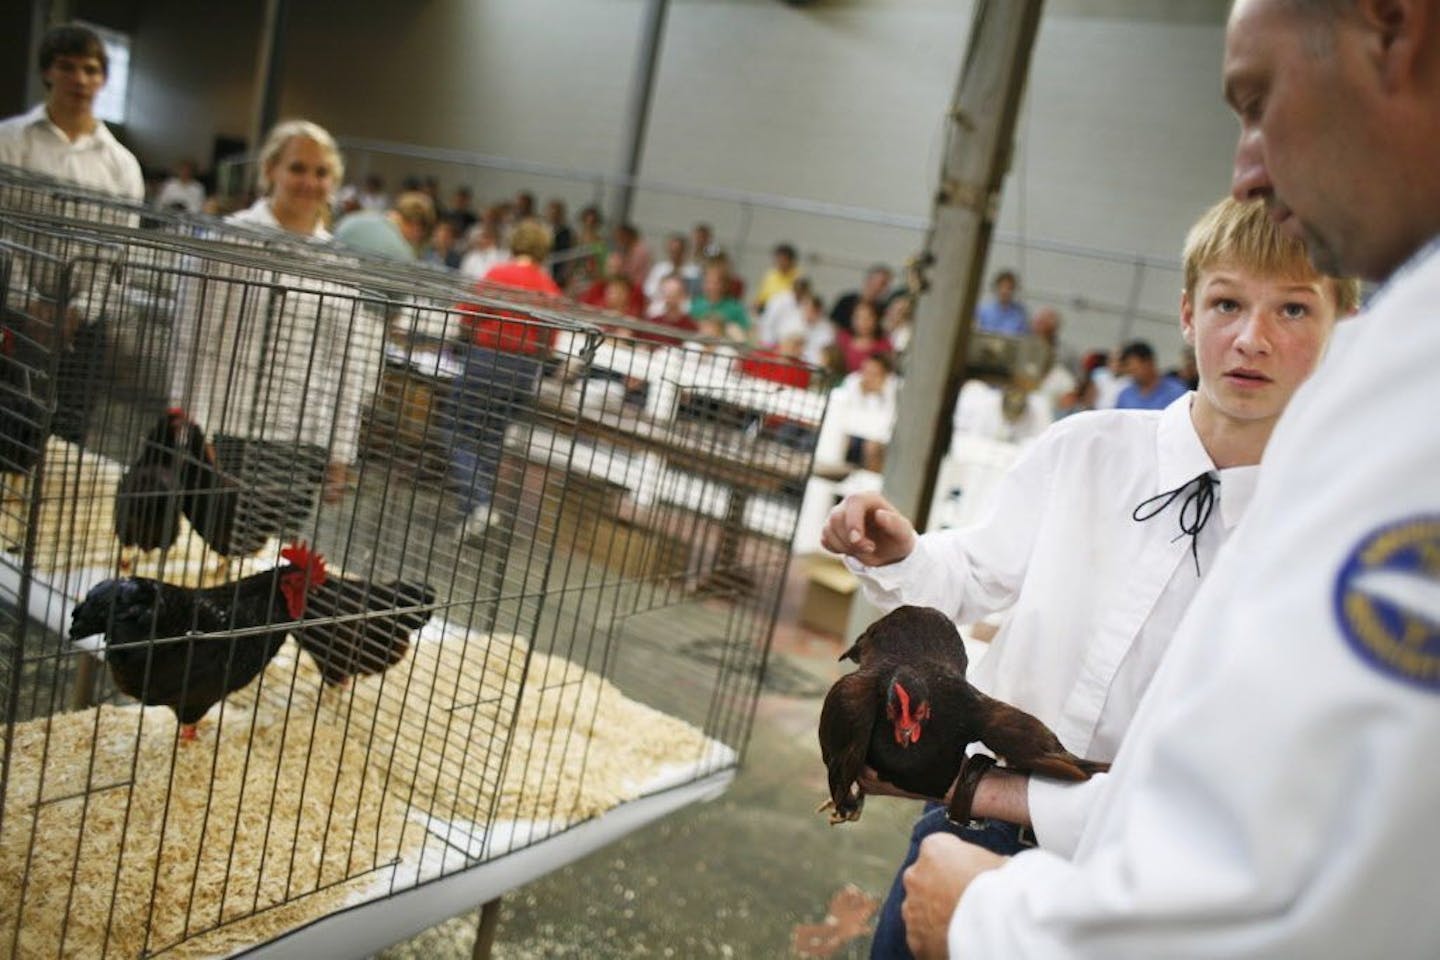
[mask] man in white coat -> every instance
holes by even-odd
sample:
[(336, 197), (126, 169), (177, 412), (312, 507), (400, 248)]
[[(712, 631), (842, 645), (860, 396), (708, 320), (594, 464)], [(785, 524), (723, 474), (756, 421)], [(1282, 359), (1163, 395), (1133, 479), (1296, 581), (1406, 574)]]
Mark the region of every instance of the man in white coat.
[(1304, 239), (1318, 265), (1386, 281), (1363, 315), (1338, 334), (1325, 361), (1275, 430), (1247, 521), (1231, 540), (1182, 623), (1082, 830), (1073, 860), (1035, 849), (1008, 860), (947, 835), (929, 837), (905, 879), (909, 947), (919, 956), (976, 958), (1440, 957), (1440, 923), (1434, 908), (1434, 864), (1440, 856), (1440, 765), (1440, 457), (1440, 315), (1440, 0), (1238, 0), (1227, 29), (1223, 90), (1242, 123), (1233, 177), (1237, 197), (1263, 197), (1284, 233)]

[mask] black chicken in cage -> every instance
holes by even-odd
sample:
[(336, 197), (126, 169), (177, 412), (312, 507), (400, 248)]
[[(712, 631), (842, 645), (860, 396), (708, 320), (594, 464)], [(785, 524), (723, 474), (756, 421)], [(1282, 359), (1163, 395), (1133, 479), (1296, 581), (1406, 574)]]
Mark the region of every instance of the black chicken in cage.
[[(83, 437), (55, 436), (53, 389), (24, 392), (39, 406), (0, 432), (34, 458), (0, 493), (0, 751), (0, 953), (31, 956), (211, 955), (275, 944), (355, 956), (381, 948), (351, 911), (372, 911), (392, 939), (444, 919), (456, 901), (427, 893), (448, 888), (479, 904), (514, 886), (514, 854), (543, 846), (558, 863), (726, 787), (747, 741), (811, 454), (776, 438), (784, 425), (817, 430), (827, 398), (791, 377), (755, 377), (740, 351), (518, 291), (468, 285), (447, 274), (236, 224), (151, 210), (0, 167), (0, 250), (8, 304), (38, 288), (84, 315), (104, 316), (107, 347)], [(523, 359), (497, 342), (493, 366), (514, 396), (488, 406), (480, 450), (490, 514), (483, 537), (456, 538), (451, 520), (469, 496), (455, 417), (463, 402), (467, 317), (533, 332)], [(308, 560), (281, 551), (295, 537), (326, 557), (323, 578)], [(747, 411), (743, 422), (684, 414), (713, 404)], [(177, 743), (177, 727), (205, 716), (196, 740)], [(35, 370), (55, 367), (42, 346)]]

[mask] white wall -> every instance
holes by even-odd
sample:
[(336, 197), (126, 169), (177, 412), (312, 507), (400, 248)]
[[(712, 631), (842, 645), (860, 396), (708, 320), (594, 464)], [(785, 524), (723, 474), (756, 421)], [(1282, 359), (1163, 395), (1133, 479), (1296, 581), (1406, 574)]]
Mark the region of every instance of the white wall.
[[(665, 182), (776, 194), (925, 217), (939, 162), (941, 118), (952, 93), (969, 26), (970, 4), (953, 0), (824, 0), (799, 8), (774, 0), (671, 0), (642, 176)], [(282, 112), (312, 116), (337, 134), (437, 146), (598, 171), (615, 169), (644, 0), (437, 0), (403, 4), (361, 0), (345, 6), (291, 2)], [(1014, 163), (1001, 210), (1001, 234), (1173, 258), (1187, 224), (1226, 188), (1234, 128), (1218, 96), (1224, 0), (1051, 0), (1037, 44)], [(186, 154), (205, 156), (214, 133), (244, 133), (248, 117), (260, 4), (195, 7), (172, 0), (145, 0), (138, 19), (132, 129), (143, 158), (165, 165)], [(836, 295), (871, 260), (898, 262), (921, 245), (919, 233), (793, 214), (777, 215), (720, 204), (642, 192), (633, 216), (653, 236), (704, 217), (732, 244), (746, 236), (741, 263), (756, 278), (771, 244), (783, 239), (826, 257), (812, 267), (823, 293)], [(998, 246), (993, 263), (1018, 267), (1031, 300), (1060, 303), (1071, 319), (1066, 338), (1080, 346), (1112, 342), (1121, 330), (1118, 313), (1132, 297), (1132, 267)], [(506, 195), (524, 184), (580, 205), (596, 195), (592, 185), (525, 174), (508, 176), (355, 154), (352, 170), (375, 169), (396, 181), (406, 173), (437, 173), (447, 187), (469, 181), (483, 200)], [(1139, 306), (1157, 319), (1136, 326), (1167, 353), (1178, 279), (1152, 270), (1142, 277)]]

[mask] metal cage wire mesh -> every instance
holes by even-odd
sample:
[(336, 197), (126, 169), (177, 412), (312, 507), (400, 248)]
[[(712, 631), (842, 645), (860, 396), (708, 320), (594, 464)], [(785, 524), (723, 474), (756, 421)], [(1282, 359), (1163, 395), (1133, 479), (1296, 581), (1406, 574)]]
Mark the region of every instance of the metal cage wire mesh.
[[(224, 952), (262, 943), (322, 916), (463, 872), (556, 836), (611, 807), (735, 768), (749, 734), (825, 394), (808, 390), (805, 366), (514, 290), (466, 285), (449, 273), (210, 219), (162, 213), (10, 168), (0, 168), (0, 481), (0, 702), (6, 729), (0, 769), (0, 945), (13, 954), (123, 956)], [(323, 570), (287, 547), (302, 542), (324, 557)], [(196, 740), (177, 738), (177, 723), (198, 723)]]

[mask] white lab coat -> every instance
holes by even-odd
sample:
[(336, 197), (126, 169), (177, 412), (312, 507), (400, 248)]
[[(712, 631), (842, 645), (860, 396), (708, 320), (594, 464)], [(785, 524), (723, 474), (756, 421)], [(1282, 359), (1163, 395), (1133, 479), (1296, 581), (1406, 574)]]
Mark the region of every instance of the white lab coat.
[(1440, 487), (1440, 317), (1440, 246), (1433, 245), (1392, 280), (1363, 317), (1343, 324), (1321, 369), (1296, 397), (1273, 436), (1250, 514), (1193, 603), (1138, 713), (1072, 862), (1039, 850), (974, 881), (951, 922), (951, 956), (977, 958), (1436, 958), (1440, 953), (1435, 877), (1440, 848)]
[[(1193, 429), (1189, 393), (1162, 411), (1106, 411), (1081, 414), (1059, 422), (1032, 444), (998, 486), (985, 519), (972, 527), (926, 533), (910, 556), (896, 564), (871, 569), (847, 557), (872, 603), (887, 610), (904, 603), (936, 607), (962, 624), (1014, 606), (989, 651), (971, 671), (971, 681), (984, 692), (1027, 710), (1051, 727), (1070, 751), (1093, 760), (1113, 759), (1143, 693), (1199, 583), (1189, 536), (1176, 537), (1183, 496), (1148, 521), (1131, 518), (1137, 504), (1216, 468)], [(1072, 851), (1087, 816), (1089, 796), (1033, 777), (1028, 797), (1038, 842), (1063, 851)], [(1227, 534), (1237, 524), (1249, 500), (1258, 466), (1220, 471), (1219, 501), (1197, 544), (1201, 570), (1208, 573)]]

